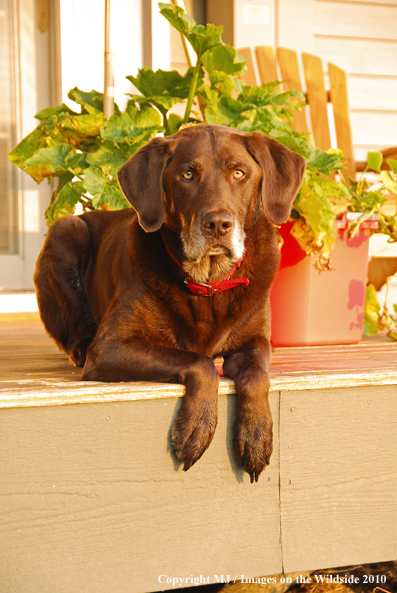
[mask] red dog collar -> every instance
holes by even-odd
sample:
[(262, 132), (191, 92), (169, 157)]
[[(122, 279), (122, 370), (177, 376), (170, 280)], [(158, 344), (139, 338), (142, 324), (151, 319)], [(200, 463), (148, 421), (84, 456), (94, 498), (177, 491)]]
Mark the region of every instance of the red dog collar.
[[(186, 277), (184, 281), (192, 293), (199, 296), (212, 296), (217, 293), (242, 285), (247, 286), (249, 283), (249, 278), (243, 278), (231, 279), (231, 277), (240, 266), (245, 257), (246, 249), (239, 261), (234, 265), (232, 269), (224, 279), (218, 282), (201, 283), (197, 283)], [(165, 241), (163, 242), (170, 256), (180, 269), (182, 269), (179, 261), (173, 255)]]

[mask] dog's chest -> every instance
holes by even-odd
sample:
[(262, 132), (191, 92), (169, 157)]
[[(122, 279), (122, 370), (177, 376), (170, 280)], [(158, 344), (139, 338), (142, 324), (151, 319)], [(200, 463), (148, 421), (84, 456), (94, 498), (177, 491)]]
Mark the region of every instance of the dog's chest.
[(222, 295), (217, 295), (215, 304), (212, 298), (202, 297), (193, 297), (188, 301), (185, 313), (176, 325), (176, 340), (180, 348), (192, 351), (212, 357), (216, 353), (222, 350), (233, 334), (236, 328), (238, 316), (234, 314), (228, 298), (218, 298)]

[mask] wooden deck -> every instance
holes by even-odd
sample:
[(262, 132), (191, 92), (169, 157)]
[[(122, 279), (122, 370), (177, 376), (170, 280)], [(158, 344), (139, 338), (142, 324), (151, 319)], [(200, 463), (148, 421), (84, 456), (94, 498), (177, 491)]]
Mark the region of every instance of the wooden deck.
[[(80, 381), (81, 371), (70, 365), (66, 355), (59, 351), (52, 339), (48, 337), (36, 315), (32, 314), (19, 320), (17, 315), (0, 317), (0, 408), (87, 403), (97, 403), (103, 401), (129, 401), (178, 397), (183, 396), (184, 388), (178, 385), (152, 383), (101, 383)], [(366, 339), (356, 345), (279, 348), (274, 351), (270, 373), (272, 391), (291, 391), (336, 388), (355, 386), (384, 385), (397, 385), (397, 343), (383, 337)], [(233, 381), (222, 378), (218, 394), (223, 395), (235, 393)]]
[(233, 382), (221, 379), (218, 428), (211, 446), (198, 463), (185, 474), (170, 448), (170, 430), (179, 408), (183, 387), (148, 383), (105, 384), (79, 381), (80, 371), (71, 366), (46, 335), (37, 319), (21, 320), (17, 315), (14, 321), (0, 320), (0, 511), (0, 593), (66, 593), (80, 591), (140, 593), (173, 588), (163, 577), (205, 577), (212, 584), (220, 575), (255, 576), (397, 559), (397, 343), (380, 339), (365, 340), (358, 345), (278, 349), (273, 354), (270, 402), (274, 420), (275, 446), (270, 466), (254, 486), (234, 461), (231, 443), (235, 403)]

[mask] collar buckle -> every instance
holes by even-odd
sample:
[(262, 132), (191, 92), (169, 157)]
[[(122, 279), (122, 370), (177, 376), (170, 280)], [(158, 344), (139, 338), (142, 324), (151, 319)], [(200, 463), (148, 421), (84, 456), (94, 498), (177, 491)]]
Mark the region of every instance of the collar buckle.
[[(214, 293), (215, 293), (220, 289), (214, 288), (210, 284), (204, 283), (198, 283), (187, 280), (185, 277), (184, 282), (192, 292), (193, 287), (194, 285), (194, 290), (193, 292), (201, 296), (210, 297), (212, 297)], [(197, 287), (202, 287), (207, 290), (200, 290), (200, 288), (195, 288)]]

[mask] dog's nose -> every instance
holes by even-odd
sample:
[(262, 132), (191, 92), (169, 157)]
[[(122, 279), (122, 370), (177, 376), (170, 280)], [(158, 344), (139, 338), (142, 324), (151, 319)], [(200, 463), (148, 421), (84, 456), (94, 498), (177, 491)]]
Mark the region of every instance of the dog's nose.
[(227, 234), (233, 226), (234, 222), (233, 218), (231, 214), (225, 211), (221, 211), (219, 212), (212, 212), (208, 213), (204, 216), (203, 223), (204, 229), (206, 233), (210, 235), (215, 237), (219, 236), (223, 236)]

